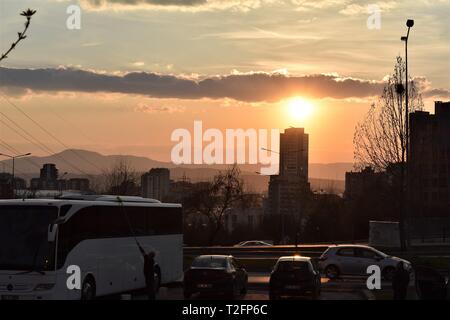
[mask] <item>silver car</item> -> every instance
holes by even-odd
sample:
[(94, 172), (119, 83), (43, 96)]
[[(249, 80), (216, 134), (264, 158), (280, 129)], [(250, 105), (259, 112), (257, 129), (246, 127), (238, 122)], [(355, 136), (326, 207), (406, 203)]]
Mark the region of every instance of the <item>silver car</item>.
[(395, 271), (396, 267), (399, 262), (403, 262), (406, 270), (411, 271), (411, 264), (409, 261), (396, 257), (388, 255), (369, 246), (359, 245), (336, 245), (328, 248), (319, 258), (319, 267), (326, 277), (333, 279), (338, 277), (341, 275), (367, 275), (367, 268), (371, 265), (376, 265), (380, 267), (383, 279), (387, 280), (391, 280)]

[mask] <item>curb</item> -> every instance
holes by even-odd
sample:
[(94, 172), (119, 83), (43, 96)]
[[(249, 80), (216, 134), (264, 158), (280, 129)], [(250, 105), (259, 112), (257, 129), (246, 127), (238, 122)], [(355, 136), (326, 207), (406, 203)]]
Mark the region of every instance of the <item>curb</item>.
[(370, 291), (366, 289), (362, 289), (364, 290), (361, 290), (362, 295), (364, 296), (366, 300), (376, 300), (375, 296)]

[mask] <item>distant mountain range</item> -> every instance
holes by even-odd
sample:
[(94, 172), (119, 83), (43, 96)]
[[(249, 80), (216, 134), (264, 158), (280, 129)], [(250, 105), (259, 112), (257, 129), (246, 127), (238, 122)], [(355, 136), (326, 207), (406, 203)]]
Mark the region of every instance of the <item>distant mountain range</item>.
[[(156, 167), (163, 167), (171, 169), (171, 179), (178, 180), (184, 176), (194, 182), (211, 179), (218, 171), (228, 167), (225, 165), (176, 165), (172, 163), (158, 161), (145, 157), (126, 155), (103, 155), (96, 152), (84, 150), (69, 149), (50, 156), (40, 157), (32, 156), (15, 160), (15, 167), (16, 175), (24, 178), (28, 180), (39, 175), (39, 168), (46, 163), (54, 163), (59, 170), (60, 174), (64, 172), (69, 172), (68, 177), (75, 177), (82, 176), (84, 172), (93, 175), (101, 174), (105, 170), (109, 169), (119, 162), (123, 161), (130, 165), (136, 172), (144, 172)], [(327, 164), (309, 163), (309, 170), (310, 181), (313, 189), (328, 189), (332, 188), (335, 192), (342, 192), (345, 178), (345, 172), (352, 170), (353, 163), (331, 163)], [(240, 166), (243, 178), (249, 188), (256, 192), (261, 192), (266, 190), (269, 176), (262, 176), (257, 173), (261, 168), (257, 165), (245, 164)], [(0, 171), (11, 172), (12, 160), (8, 159), (0, 162)]]

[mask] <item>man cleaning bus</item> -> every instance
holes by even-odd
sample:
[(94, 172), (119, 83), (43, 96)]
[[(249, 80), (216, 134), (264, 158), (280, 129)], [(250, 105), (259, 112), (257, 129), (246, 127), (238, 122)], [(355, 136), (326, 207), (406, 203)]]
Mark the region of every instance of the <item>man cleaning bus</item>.
[(138, 246), (141, 253), (144, 259), (144, 265), (143, 270), (145, 279), (147, 295), (149, 300), (155, 300), (155, 281), (154, 276), (155, 270), (154, 266), (155, 262), (154, 260), (155, 254), (152, 250), (147, 254), (143, 248), (138, 244)]

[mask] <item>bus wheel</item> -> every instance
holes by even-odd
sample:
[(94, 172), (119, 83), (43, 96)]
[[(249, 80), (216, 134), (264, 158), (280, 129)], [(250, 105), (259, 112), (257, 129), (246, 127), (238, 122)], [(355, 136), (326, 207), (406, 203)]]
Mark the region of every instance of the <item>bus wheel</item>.
[(90, 276), (89, 276), (84, 280), (81, 292), (81, 300), (92, 300), (95, 298), (96, 292), (95, 282), (93, 278)]

